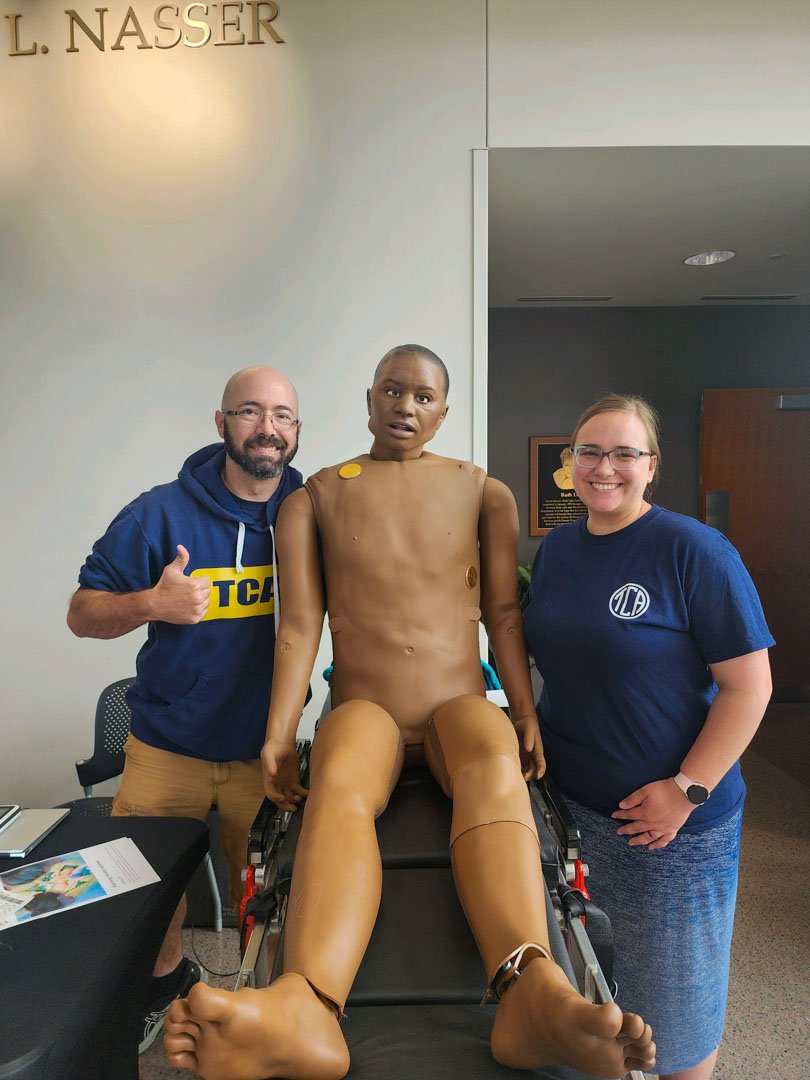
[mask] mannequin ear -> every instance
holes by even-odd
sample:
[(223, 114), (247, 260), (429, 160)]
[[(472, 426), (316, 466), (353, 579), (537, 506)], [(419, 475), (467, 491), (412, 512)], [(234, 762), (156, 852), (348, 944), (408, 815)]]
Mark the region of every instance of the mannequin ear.
[(366, 394), (367, 400), (367, 409), (369, 417), (371, 416), (371, 404), (370, 389), (368, 389)]

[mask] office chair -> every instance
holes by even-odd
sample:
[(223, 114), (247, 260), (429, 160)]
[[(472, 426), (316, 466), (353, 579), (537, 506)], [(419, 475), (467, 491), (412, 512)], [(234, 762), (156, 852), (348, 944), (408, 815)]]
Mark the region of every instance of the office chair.
[[(92, 797), (93, 785), (118, 776), (123, 772), (125, 760), (124, 747), (130, 728), (130, 710), (125, 697), (127, 689), (134, 681), (133, 676), (111, 683), (101, 693), (96, 708), (94, 746), (92, 758), (79, 760), (75, 763), (79, 782), (83, 789), (85, 798), (68, 803), (72, 811), (84, 816), (110, 816), (112, 805), (112, 797)], [(217, 932), (222, 930), (222, 903), (210, 852), (206, 852), (204, 865), (212, 895), (214, 918), (214, 927)]]

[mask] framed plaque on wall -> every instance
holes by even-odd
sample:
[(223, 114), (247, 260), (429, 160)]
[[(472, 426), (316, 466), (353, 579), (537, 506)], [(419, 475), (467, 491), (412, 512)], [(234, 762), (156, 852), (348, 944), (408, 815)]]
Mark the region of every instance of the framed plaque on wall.
[(574, 491), (571, 470), (573, 462), (570, 447), (570, 436), (532, 436), (529, 440), (530, 463), (529, 472), (530, 493), (529, 536), (543, 537), (554, 527), (586, 516), (588, 510)]

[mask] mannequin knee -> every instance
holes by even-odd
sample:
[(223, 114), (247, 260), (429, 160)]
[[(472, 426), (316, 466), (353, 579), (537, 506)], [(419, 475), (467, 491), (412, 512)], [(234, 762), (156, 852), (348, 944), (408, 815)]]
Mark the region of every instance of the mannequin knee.
[(452, 699), (437, 709), (428, 726), (428, 753), (437, 761), (451, 788), (453, 775), (460, 769), (474, 762), (505, 757), (513, 760), (519, 768), (519, 748), (516, 734), (510, 721), (497, 705), (477, 695), (464, 695)]
[(342, 703), (325, 718), (314, 739), (310, 759), (310, 800), (337, 800), (344, 811), (354, 808), (379, 814), (385, 806), (401, 769), (403, 750), (401, 731), (390, 714), (372, 702), (358, 700)]
[(451, 845), (464, 833), (481, 826), (504, 821), (519, 822), (536, 834), (527, 787), (522, 775), (517, 737), (511, 723), (500, 708), (483, 698), (468, 694), (451, 700), (436, 711), (428, 727), (427, 751), (432, 769), (454, 804)]
[(498, 754), (462, 765), (453, 773), (451, 791), (453, 802), (453, 815), (450, 840), (451, 846), (464, 833), (482, 826), (502, 822), (519, 822), (537, 836), (527, 785), (521, 773), (519, 761), (509, 756)]

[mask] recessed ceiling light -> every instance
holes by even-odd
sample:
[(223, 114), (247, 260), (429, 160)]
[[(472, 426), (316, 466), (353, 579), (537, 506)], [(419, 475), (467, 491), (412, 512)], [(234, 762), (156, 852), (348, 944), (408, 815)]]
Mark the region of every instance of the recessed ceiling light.
[(693, 255), (683, 260), (686, 265), (695, 266), (708, 266), (726, 262), (735, 256), (736, 252), (729, 250), (712, 250)]

